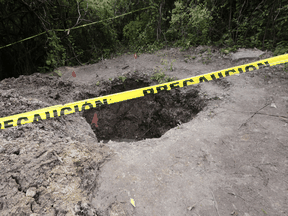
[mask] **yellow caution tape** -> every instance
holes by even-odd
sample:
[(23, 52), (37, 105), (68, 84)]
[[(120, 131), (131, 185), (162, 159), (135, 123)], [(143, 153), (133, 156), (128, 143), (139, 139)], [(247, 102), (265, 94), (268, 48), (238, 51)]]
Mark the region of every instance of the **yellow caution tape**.
[(265, 67), (268, 67), (288, 62), (288, 54), (270, 58), (243, 65), (230, 68), (193, 77), (179, 80), (156, 85), (123, 92), (99, 97), (80, 101), (66, 104), (64, 105), (58, 105), (32, 111), (11, 116), (0, 118), (0, 128), (4, 129), (42, 120), (60, 116), (66, 115), (85, 110), (98, 107), (102, 105), (106, 105), (137, 98), (142, 97), (146, 95), (154, 94), (158, 93), (162, 91), (168, 91), (175, 88), (179, 88), (200, 83), (218, 79), (219, 78), (247, 72)]

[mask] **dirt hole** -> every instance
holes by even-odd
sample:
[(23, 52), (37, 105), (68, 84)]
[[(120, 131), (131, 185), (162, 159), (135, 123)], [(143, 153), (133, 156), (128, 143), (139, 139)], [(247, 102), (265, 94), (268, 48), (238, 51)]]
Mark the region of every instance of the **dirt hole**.
[[(170, 129), (191, 120), (199, 112), (206, 106), (205, 101), (199, 97), (199, 86), (180, 88), (143, 97), (91, 109), (83, 111), (83, 115), (96, 135), (98, 142), (103, 141), (104, 143), (110, 140), (117, 141), (127, 141), (125, 142), (140, 140), (147, 138), (159, 138)], [(120, 79), (115, 79), (111, 82), (106, 82), (105, 87), (100, 93), (101, 96), (158, 84), (151, 81), (149, 77), (133, 75), (126, 78), (124, 82)]]

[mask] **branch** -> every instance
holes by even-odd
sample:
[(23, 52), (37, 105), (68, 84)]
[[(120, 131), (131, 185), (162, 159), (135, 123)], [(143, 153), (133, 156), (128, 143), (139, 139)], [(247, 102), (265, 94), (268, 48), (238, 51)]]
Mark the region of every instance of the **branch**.
[[(23, 0), (22, 1), (22, 3), (27, 7), (29, 11), (33, 12), (38, 18), (42, 24), (42, 25), (46, 32), (50, 31), (46, 28), (46, 27), (43, 21), (47, 22), (46, 21), (46, 20), (39, 16), (35, 11), (35, 10), (32, 9), (30, 5)], [(49, 23), (48, 23), (49, 25), (51, 24)]]
[(250, 119), (254, 117), (254, 115), (255, 115), (261, 110), (268, 106), (270, 104), (267, 104), (261, 108), (257, 111), (249, 118), (244, 122), (246, 123), (241, 124), (241, 126), (237, 129), (239, 129), (246, 124), (249, 120)]
[(78, 62), (79, 64), (83, 66), (83, 64), (81, 63), (77, 57), (80, 55), (76, 56), (76, 55), (73, 48), (70, 43), (70, 41), (68, 45), (72, 51), (74, 55), (74, 56)]
[(78, 12), (79, 15), (75, 25), (71, 28), (73, 28), (78, 25), (79, 21), (81, 17), (80, 9), (79, 6), (79, 2), (76, 0), (77, 4), (77, 8)]
[(210, 189), (211, 192), (213, 197), (214, 202), (214, 206), (218, 215), (219, 216), (220, 216), (218, 211), (218, 207), (217, 202), (214, 195), (213, 191)]

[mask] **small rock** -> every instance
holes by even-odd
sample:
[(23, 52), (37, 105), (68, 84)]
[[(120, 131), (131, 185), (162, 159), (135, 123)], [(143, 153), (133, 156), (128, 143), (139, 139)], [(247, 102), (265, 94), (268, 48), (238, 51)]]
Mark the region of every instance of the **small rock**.
[(186, 209), (189, 211), (191, 211), (194, 207), (195, 206), (191, 206)]
[(74, 208), (75, 211), (77, 212), (81, 211), (81, 209), (80, 205), (76, 204)]
[(232, 53), (232, 61), (237, 60), (246, 59), (257, 58), (262, 55), (264, 54), (264, 52), (260, 50), (254, 49), (255, 50), (247, 49), (237, 49), (239, 50), (235, 53)]
[(277, 108), (276, 104), (275, 103), (271, 103), (271, 107), (276, 108)]
[(268, 84), (271, 84), (273, 82), (269, 81), (268, 80)]
[(230, 214), (233, 216), (238, 216), (238, 213), (235, 211), (234, 211)]
[(29, 188), (26, 192), (26, 196), (29, 197), (34, 197), (36, 194), (36, 188), (34, 187)]
[(30, 214), (30, 216), (37, 216), (39, 215), (35, 213), (31, 213), (33, 214)]

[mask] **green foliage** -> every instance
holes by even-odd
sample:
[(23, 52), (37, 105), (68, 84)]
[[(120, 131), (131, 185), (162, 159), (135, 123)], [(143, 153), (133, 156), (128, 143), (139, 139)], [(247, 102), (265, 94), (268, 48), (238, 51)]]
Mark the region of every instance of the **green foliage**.
[[(287, 54), (288, 48), (288, 21), (288, 8), (286, 0), (257, 0), (253, 1), (239, 0), (232, 1), (226, 0), (215, 1), (207, 0), (197, 0), (193, 1), (181, 0), (174, 1), (170, 0), (147, 0), (143, 1), (117, 0), (103, 0), (71, 1), (66, 0), (54, 1), (42, 1), (34, 0), (18, 1), (0, 0), (0, 47), (40, 33), (47, 32), (40, 36), (0, 50), (0, 79), (11, 76), (17, 77), (21, 74), (30, 74), (36, 71), (52, 71), (62, 66), (84, 65), (97, 62), (105, 58), (109, 58), (113, 56), (118, 56), (128, 51), (132, 53), (136, 52), (140, 54), (145, 52), (153, 53), (160, 49), (171, 46), (176, 47), (181, 47), (181, 51), (186, 50), (192, 46), (201, 45), (214, 45), (221, 46), (223, 54), (227, 54), (234, 51), (240, 47), (255, 48), (273, 50), (275, 55)], [(68, 31), (53, 31), (53, 29), (67, 29), (99, 21), (103, 22)], [(158, 70), (159, 74), (166, 70), (173, 70), (172, 62), (167, 62)], [(204, 64), (209, 62), (210, 56), (201, 59)], [(148, 6), (152, 7), (142, 11), (132, 12)], [(125, 13), (130, 13), (116, 19), (112, 18)]]
[(157, 82), (161, 84), (161, 83), (170, 82), (174, 80), (174, 78), (172, 77), (166, 76), (164, 72), (159, 72), (157, 73), (156, 73), (152, 76), (151, 77), (152, 80), (156, 80)]
[(173, 71), (173, 64), (176, 60), (177, 59), (173, 59), (170, 63), (169, 65), (169, 61), (166, 59), (161, 59), (161, 61), (160, 61), (162, 66), (163, 64), (166, 72), (169, 66), (170, 71)]
[(57, 70), (53, 71), (58, 74), (58, 76), (62, 77), (60, 76), (62, 76), (62, 72), (59, 70)]
[[(143, 40), (143, 35), (142, 31), (145, 24), (143, 21), (135, 20), (137, 21), (130, 21), (129, 24), (125, 25), (125, 28), (124, 26), (123, 31), (124, 37), (128, 38), (131, 42), (134, 42), (141, 39), (142, 38)], [(142, 39), (141, 42), (144, 42)], [(140, 44), (139, 42), (138, 44)]]
[(153, 80), (155, 80), (159, 82), (159, 81), (164, 79), (165, 75), (164, 72), (158, 72), (160, 73), (156, 73), (150, 78)]
[(51, 69), (55, 69), (57, 68), (65, 65), (66, 55), (66, 50), (63, 45), (62, 46), (59, 36), (58, 38), (55, 32), (49, 32), (48, 43), (48, 48), (47, 52), (46, 65), (48, 66), (41, 67), (39, 68), (41, 72), (45, 72), (47, 70)]
[(273, 55), (275, 56), (282, 55), (288, 53), (288, 41), (282, 41), (278, 43), (277, 44), (275, 51), (274, 49)]
[(89, 8), (92, 10), (97, 10), (98, 12), (98, 16), (103, 17), (101, 18), (109, 17), (113, 16), (113, 4), (115, 4), (115, 0), (87, 0)]
[(264, 213), (265, 214), (267, 214), (265, 210), (261, 209)]
[(226, 0), (222, 3), (210, 4), (207, 5), (212, 12), (214, 24), (217, 25), (217, 29), (212, 27), (218, 38), (216, 45), (223, 45), (226, 47), (234, 47), (232, 46), (252, 48), (256, 47), (260, 49), (267, 49), (271, 50), (275, 45), (275, 44), (288, 37), (287, 32), (282, 30), (288, 27), (287, 17), (288, 11), (284, 0), (260, 1), (262, 0), (250, 1), (241, 0), (231, 1)]
[(126, 77), (124, 76), (119, 76), (119, 78), (123, 83), (126, 79)]
[(170, 71), (173, 71), (174, 67), (173, 69), (173, 64), (176, 60), (177, 59), (173, 59), (169, 64), (169, 61), (166, 59), (161, 59), (161, 62), (160, 60), (161, 65), (164, 65), (164, 67), (165, 68), (161, 68), (161, 67), (157, 69), (158, 66), (157, 65), (155, 69), (154, 67), (154, 72), (158, 72), (157, 71), (161, 73), (163, 70), (164, 69), (165, 69), (166, 72), (169, 68)]
[(170, 23), (170, 27), (167, 34), (170, 39), (182, 39), (175, 44), (181, 46), (185, 49), (189, 48), (190, 45), (203, 44), (207, 44), (209, 41), (208, 33), (209, 27), (209, 23), (212, 19), (209, 12), (207, 8), (206, 8), (201, 4), (195, 6), (194, 7), (192, 1), (189, 6), (184, 5), (182, 1), (175, 1), (175, 7), (172, 11), (172, 15)]
[(207, 54), (210, 55), (212, 55), (211, 50), (209, 47), (207, 50)]

